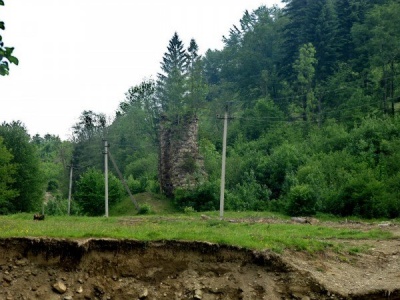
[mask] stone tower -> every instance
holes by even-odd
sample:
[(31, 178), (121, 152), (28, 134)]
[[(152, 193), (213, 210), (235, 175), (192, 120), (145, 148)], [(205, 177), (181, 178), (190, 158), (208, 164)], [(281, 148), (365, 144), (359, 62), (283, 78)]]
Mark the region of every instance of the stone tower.
[(163, 192), (168, 196), (172, 196), (175, 189), (179, 188), (188, 189), (195, 187), (205, 176), (204, 166), (204, 162), (202, 158), (199, 154), (198, 139), (198, 119), (195, 117), (188, 117), (181, 119), (179, 123), (170, 121), (165, 117), (161, 120), (160, 133), (160, 143), (159, 172), (160, 184)]

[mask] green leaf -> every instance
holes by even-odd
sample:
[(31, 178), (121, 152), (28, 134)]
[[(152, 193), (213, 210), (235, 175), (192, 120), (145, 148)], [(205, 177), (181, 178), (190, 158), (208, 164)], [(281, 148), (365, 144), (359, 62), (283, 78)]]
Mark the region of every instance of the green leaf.
[(1, 63), (0, 66), (0, 75), (3, 76), (8, 75), (8, 66), (5, 64)]
[(2, 0), (0, 0), (0, 5), (4, 6), (4, 1)]
[(5, 30), (5, 25), (3, 21), (0, 21), (0, 29)]
[(11, 56), (14, 49), (14, 47), (5, 47), (6, 52), (5, 50), (5, 56), (7, 57)]
[(13, 56), (9, 56), (8, 59), (10, 62), (11, 63), (15, 64), (16, 65), (20, 64), (19, 63), (19, 62), (18, 58), (17, 58)]

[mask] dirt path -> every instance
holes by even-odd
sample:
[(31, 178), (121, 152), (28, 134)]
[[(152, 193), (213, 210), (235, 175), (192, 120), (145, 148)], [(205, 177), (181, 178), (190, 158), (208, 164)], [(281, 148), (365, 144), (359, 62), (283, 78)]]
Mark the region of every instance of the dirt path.
[[(29, 299), (102, 299), (281, 299), (298, 299), (303, 300), (322, 299), (400, 299), (400, 230), (398, 226), (387, 225), (382, 230), (389, 230), (396, 235), (396, 239), (380, 241), (360, 240), (339, 240), (351, 248), (364, 250), (353, 254), (329, 252), (313, 255), (301, 252), (287, 251), (279, 255), (267, 251), (261, 252), (206, 243), (173, 241), (143, 242), (128, 240), (95, 239), (79, 240), (45, 239), (30, 238), (0, 239), (0, 300)], [(369, 224), (320, 224), (320, 226), (349, 226), (363, 230), (369, 230)]]

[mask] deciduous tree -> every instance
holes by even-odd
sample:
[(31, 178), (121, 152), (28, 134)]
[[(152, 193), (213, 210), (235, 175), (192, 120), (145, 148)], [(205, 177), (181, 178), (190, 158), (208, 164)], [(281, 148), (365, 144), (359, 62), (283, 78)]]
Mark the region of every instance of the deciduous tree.
[(43, 195), (45, 188), (44, 180), (41, 172), (39, 156), (37, 152), (37, 149), (34, 144), (30, 142), (30, 137), (22, 123), (18, 122), (13, 122), (9, 123), (3, 123), (0, 127), (0, 135), (4, 140), (4, 144), (11, 153), (12, 157), (11, 163), (15, 165), (15, 181), (11, 183), (11, 188), (19, 193), (12, 201), (11, 212), (28, 212), (40, 210), (43, 199)]
[[(9, 64), (11, 63), (17, 65), (19, 64), (19, 60), (14, 56), (13, 55), (14, 48), (12, 47), (7, 47), (5, 46), (1, 35), (0, 36), (0, 75), (4, 76), (9, 74)], [(5, 26), (4, 22), (0, 20), (0, 30), (4, 30)], [(4, 1), (0, 0), (0, 6), (4, 6)]]
[(3, 143), (3, 139), (0, 135), (0, 214), (6, 214), (13, 211), (13, 199), (18, 195), (18, 191), (12, 188), (12, 185), (15, 181), (16, 165), (11, 163), (13, 157), (11, 153), (7, 150)]

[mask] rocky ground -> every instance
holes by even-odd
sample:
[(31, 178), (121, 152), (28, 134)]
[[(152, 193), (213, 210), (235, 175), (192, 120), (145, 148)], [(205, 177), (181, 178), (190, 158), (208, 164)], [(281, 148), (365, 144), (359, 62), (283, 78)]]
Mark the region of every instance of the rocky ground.
[[(315, 299), (400, 299), (400, 230), (397, 225), (387, 224), (372, 225), (357, 223), (347, 224), (326, 224), (330, 226), (345, 226), (353, 228), (369, 230), (369, 226), (383, 226), (383, 230), (391, 230), (397, 238), (391, 240), (377, 241), (347, 240), (341, 241), (357, 249), (365, 247), (365, 251), (353, 254), (329, 252), (316, 254), (288, 251), (278, 255), (267, 251), (255, 251), (206, 243), (169, 241), (143, 242), (128, 240), (95, 239), (77, 240), (27, 238), (0, 239), (0, 300), (29, 299), (170, 299), (290, 299), (310, 300)], [(308, 224), (299, 224), (299, 226), (311, 226)]]

